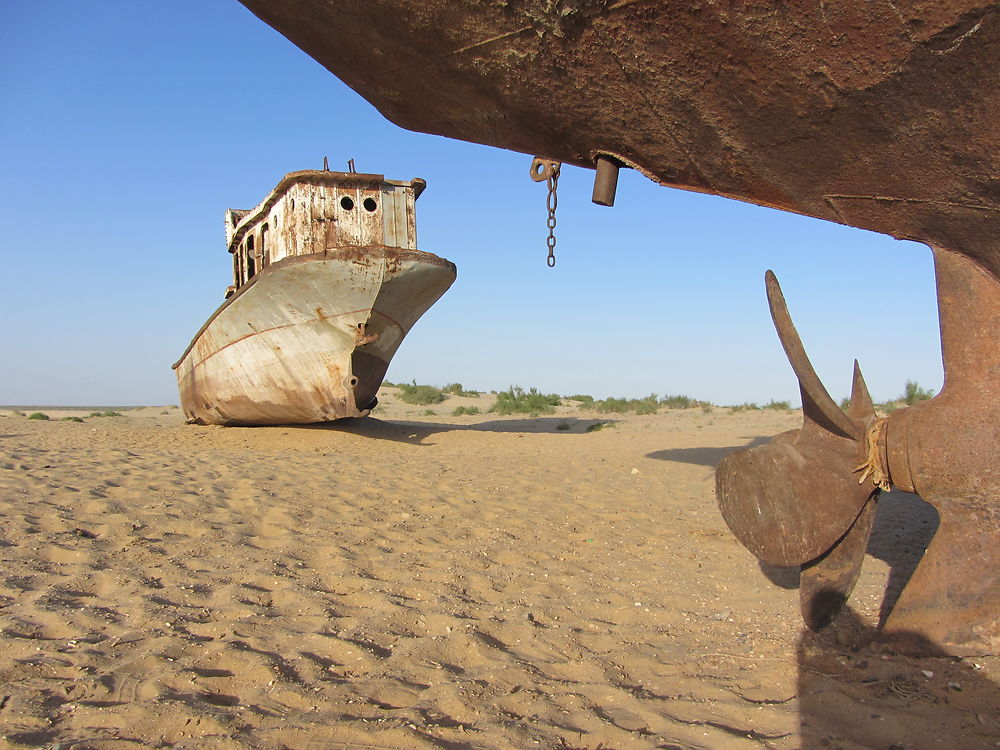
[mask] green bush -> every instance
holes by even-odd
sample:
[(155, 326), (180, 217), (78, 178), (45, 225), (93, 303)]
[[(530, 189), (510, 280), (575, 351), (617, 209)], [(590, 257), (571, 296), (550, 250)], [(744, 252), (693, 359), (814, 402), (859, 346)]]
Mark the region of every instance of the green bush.
[(627, 399), (610, 397), (609, 398), (594, 402), (594, 407), (598, 412), (611, 413), (617, 413), (624, 414), (630, 409), (630, 403)]
[(31, 413), (27, 418), (31, 420), (49, 420), (50, 418), (49, 416), (43, 413), (39, 412)]
[(666, 408), (675, 409), (684, 409), (691, 408), (702, 403), (685, 395), (668, 395), (660, 399), (660, 404)]
[(124, 415), (116, 411), (109, 410), (102, 413), (101, 416), (108, 417), (120, 417)]
[(556, 394), (543, 394), (533, 387), (526, 391), (521, 386), (511, 386), (508, 390), (499, 392), (490, 411), (503, 415), (520, 414), (528, 414), (533, 415), (553, 413), (556, 406), (561, 405), (561, 398)]
[(927, 400), (933, 397), (934, 393), (933, 391), (921, 388), (915, 381), (907, 380), (904, 387), (904, 393), (901, 399), (908, 405), (912, 405), (918, 401)]
[(62, 417), (61, 421), (68, 421), (80, 423), (84, 421), (82, 418), (75, 416), (66, 416)]
[(657, 413), (660, 403), (658, 396), (654, 393), (642, 399), (634, 400), (631, 404), (634, 410), (637, 415), (649, 415)]
[(465, 390), (461, 383), (452, 383), (445, 386), (442, 390), (444, 393), (458, 396), (471, 397), (479, 396), (480, 392), (472, 390)]
[(399, 384), (400, 398), (403, 402), (416, 405), (428, 405), (442, 402), (446, 398), (441, 389), (428, 385), (417, 385), (415, 381), (411, 384)]
[(785, 411), (790, 410), (791, 406), (789, 401), (780, 401), (772, 400), (762, 408), (767, 409)]
[(479, 408), (476, 406), (457, 406), (452, 412), (452, 416), (473, 415), (477, 415), (481, 413)]
[(593, 396), (582, 394), (576, 394), (578, 395), (567, 396), (565, 400), (571, 400), (580, 402), (580, 408), (587, 408), (593, 405), (594, 401)]
[(757, 403), (753, 402), (744, 402), (743, 404), (735, 405), (729, 407), (731, 413), (735, 413), (743, 411), (749, 411), (760, 410), (761, 408)]

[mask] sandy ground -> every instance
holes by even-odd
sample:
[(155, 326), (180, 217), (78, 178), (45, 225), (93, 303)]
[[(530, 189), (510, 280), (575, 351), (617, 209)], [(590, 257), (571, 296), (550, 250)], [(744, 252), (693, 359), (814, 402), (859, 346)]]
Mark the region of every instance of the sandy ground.
[(795, 748), (962, 749), (1000, 747), (1000, 658), (910, 658), (892, 654), (870, 636), (934, 530), (936, 514), (913, 496), (884, 496), (865, 566), (849, 610), (822, 635), (803, 632), (798, 614), (797, 570), (765, 569), (730, 536), (715, 506), (713, 468), (726, 453), (798, 425), (799, 413), (675, 410), (649, 416), (606, 416), (567, 407), (540, 419), (450, 415), (454, 407), (478, 402), (454, 398), (432, 410), (400, 404), (388, 394), (372, 418), (311, 427), (231, 428), (186, 426), (178, 408), (146, 408), (75, 422), (57, 420), (77, 412), (46, 410), (52, 422), (0, 414), (0, 747), (101, 748), (167, 747), (190, 748)]

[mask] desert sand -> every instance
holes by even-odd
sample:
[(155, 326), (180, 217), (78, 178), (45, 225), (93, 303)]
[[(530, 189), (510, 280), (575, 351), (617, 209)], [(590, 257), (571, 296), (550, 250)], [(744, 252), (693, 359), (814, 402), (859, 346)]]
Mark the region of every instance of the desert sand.
[[(547, 417), (450, 416), (454, 406), (492, 402), (458, 397), (426, 410), (399, 403), (389, 392), (371, 418), (313, 426), (229, 428), (184, 425), (180, 409), (165, 407), (125, 410), (119, 418), (47, 409), (51, 422), (0, 411), (0, 747), (98, 748), (584, 748), (967, 749), (1000, 747), (1000, 658), (909, 657), (892, 653), (873, 633), (933, 532), (937, 515), (913, 495), (884, 495), (861, 579), (846, 611), (823, 633), (804, 632), (798, 613), (797, 570), (764, 568), (730, 535), (714, 503), (713, 467), (728, 453), (800, 424), (797, 411), (664, 410), (654, 415), (601, 415), (567, 406)], [(76, 413), (84, 422), (58, 421)]]

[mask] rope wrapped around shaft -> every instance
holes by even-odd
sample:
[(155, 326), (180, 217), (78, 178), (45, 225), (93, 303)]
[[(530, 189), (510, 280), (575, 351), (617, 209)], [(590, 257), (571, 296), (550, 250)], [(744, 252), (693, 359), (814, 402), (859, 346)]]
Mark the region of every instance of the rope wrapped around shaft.
[(866, 478), (870, 478), (877, 489), (884, 491), (889, 491), (891, 487), (888, 469), (883, 458), (884, 454), (882, 449), (884, 445), (887, 422), (887, 418), (879, 418), (870, 424), (865, 433), (865, 442), (866, 460), (854, 470), (862, 472), (858, 484), (864, 483)]

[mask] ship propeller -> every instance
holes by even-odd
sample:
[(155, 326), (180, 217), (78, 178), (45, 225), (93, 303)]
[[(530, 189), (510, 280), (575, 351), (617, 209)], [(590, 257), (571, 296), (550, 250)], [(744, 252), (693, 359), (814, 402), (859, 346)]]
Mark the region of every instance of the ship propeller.
[(858, 467), (867, 459), (866, 434), (877, 419), (867, 387), (855, 360), (850, 409), (846, 413), (834, 402), (814, 370), (793, 323), (776, 277), (768, 270), (765, 279), (770, 310), (781, 342), (799, 382), (803, 409), (803, 427), (779, 435), (765, 445), (734, 452), (721, 461), (716, 473), (717, 498), (723, 517), (737, 538), (764, 563), (781, 566), (801, 566), (800, 594), (803, 618), (810, 627), (818, 628), (828, 623), (847, 599), (857, 579), (872, 526), (875, 502), (880, 490), (869, 481), (858, 481)]

